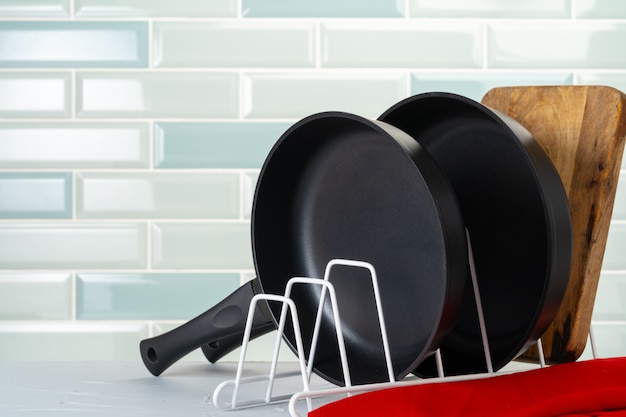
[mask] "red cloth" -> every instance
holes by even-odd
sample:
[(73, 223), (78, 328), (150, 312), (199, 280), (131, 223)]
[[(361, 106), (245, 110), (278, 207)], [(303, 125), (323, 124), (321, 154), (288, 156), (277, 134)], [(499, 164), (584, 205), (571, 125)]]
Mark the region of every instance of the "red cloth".
[(626, 357), (620, 358), (599, 359), (556, 365), (540, 369), (479, 379), (389, 388), (352, 396), (326, 405), (310, 412), (308, 417), (342, 417), (353, 416), (366, 417), (395, 416), (418, 417), (484, 417), (495, 416), (518, 417), (579, 417), (583, 416), (612, 417), (626, 417)]

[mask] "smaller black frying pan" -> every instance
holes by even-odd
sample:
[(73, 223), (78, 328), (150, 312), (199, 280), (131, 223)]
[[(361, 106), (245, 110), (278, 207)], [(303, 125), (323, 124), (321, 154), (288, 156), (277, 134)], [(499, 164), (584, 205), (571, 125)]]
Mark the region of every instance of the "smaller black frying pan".
[[(370, 120), (346, 113), (331, 112), (314, 115), (301, 120), (284, 133), (270, 152), (261, 170), (254, 197), (251, 221), (253, 254), (257, 278), (201, 316), (166, 334), (141, 342), (142, 357), (148, 369), (156, 376), (186, 353), (201, 346), (210, 359), (215, 360), (241, 343), (244, 316), (254, 293), (283, 294), (288, 280), (294, 276), (323, 277), (326, 264), (335, 257), (369, 262), (376, 268), (395, 377), (400, 380), (434, 351), (457, 318), (467, 274), (467, 249), (464, 226), (456, 200), (449, 183), (427, 152), (412, 138), (400, 130), (383, 122)], [(352, 383), (359, 384), (385, 381), (387, 374), (371, 283), (360, 270), (343, 268), (331, 279), (336, 289)], [(344, 381), (331, 312), (326, 308), (315, 357), (314, 372), (340, 386)], [(317, 286), (297, 286), (291, 295), (297, 306), (305, 346), (309, 345), (320, 295)], [(255, 318), (255, 331), (260, 334), (273, 326), (279, 316), (279, 305), (265, 304)], [(295, 346), (293, 332), (286, 331), (284, 338), (290, 347)]]
[[(428, 151), (451, 182), (470, 235), (494, 369), (499, 369), (534, 344), (554, 318), (568, 284), (572, 255), (572, 231), (568, 201), (560, 178), (549, 157), (528, 131), (511, 118), (465, 97), (447, 93), (427, 93), (411, 97), (398, 103), (384, 113), (379, 119), (398, 127), (413, 137)], [(487, 368), (472, 287), (467, 285), (459, 320), (440, 346), (446, 374), (463, 374), (485, 372)], [(418, 375), (435, 376), (435, 362), (428, 359), (418, 370)]]

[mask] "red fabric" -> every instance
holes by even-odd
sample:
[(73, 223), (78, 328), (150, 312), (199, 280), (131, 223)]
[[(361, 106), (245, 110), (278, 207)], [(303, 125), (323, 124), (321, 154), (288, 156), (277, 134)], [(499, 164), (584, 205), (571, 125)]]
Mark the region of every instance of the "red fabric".
[(626, 417), (626, 357), (620, 358), (598, 359), (550, 366), (546, 368), (467, 381), (447, 382), (389, 388), (353, 396), (328, 404), (310, 412), (308, 417), (340, 417), (353, 416), (366, 417), (395, 416), (418, 417), (484, 417), (495, 416), (518, 417), (577, 417), (586, 416), (609, 417)]

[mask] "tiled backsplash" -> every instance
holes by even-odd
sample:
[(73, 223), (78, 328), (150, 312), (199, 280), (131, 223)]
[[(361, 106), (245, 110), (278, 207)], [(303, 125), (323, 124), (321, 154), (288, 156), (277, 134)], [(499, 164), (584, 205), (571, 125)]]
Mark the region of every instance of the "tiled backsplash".
[[(626, 2), (593, 0), (532, 0), (523, 2), (444, 0), (114, 0), (1, 0), (0, 5), (0, 360), (93, 359), (139, 360), (138, 340), (170, 329), (210, 307), (254, 275), (249, 232), (252, 195), (261, 164), (275, 140), (295, 121), (318, 111), (342, 110), (373, 118), (408, 95), (429, 91), (452, 91), (477, 100), (495, 86), (542, 84), (607, 84), (626, 92)], [(622, 173), (594, 316), (601, 355), (626, 355), (626, 175)], [(255, 343), (254, 358), (268, 359), (269, 338)]]

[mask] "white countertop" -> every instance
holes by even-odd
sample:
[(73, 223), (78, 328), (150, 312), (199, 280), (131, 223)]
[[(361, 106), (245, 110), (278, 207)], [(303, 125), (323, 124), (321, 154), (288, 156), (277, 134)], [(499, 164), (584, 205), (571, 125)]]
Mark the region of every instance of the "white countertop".
[[(235, 379), (237, 363), (179, 362), (158, 377), (152, 376), (140, 361), (128, 362), (0, 362), (0, 417), (80, 416), (115, 417), (131, 416), (136, 417), (215, 417), (219, 416), (240, 417), (278, 416), (289, 417), (288, 403), (264, 405), (260, 407), (234, 410), (218, 409), (212, 402), (211, 397), (215, 388), (224, 381)], [(244, 376), (266, 375), (270, 367), (265, 363), (247, 363), (244, 368)], [(277, 382), (277, 393), (287, 385), (296, 391), (301, 391), (301, 381), (296, 377)], [(264, 388), (257, 384), (241, 388), (243, 400), (248, 395), (260, 398)], [(279, 372), (297, 369), (297, 363), (280, 364)], [(314, 381), (320, 388), (333, 386), (323, 381)], [(302, 415), (307, 415), (304, 407)]]

